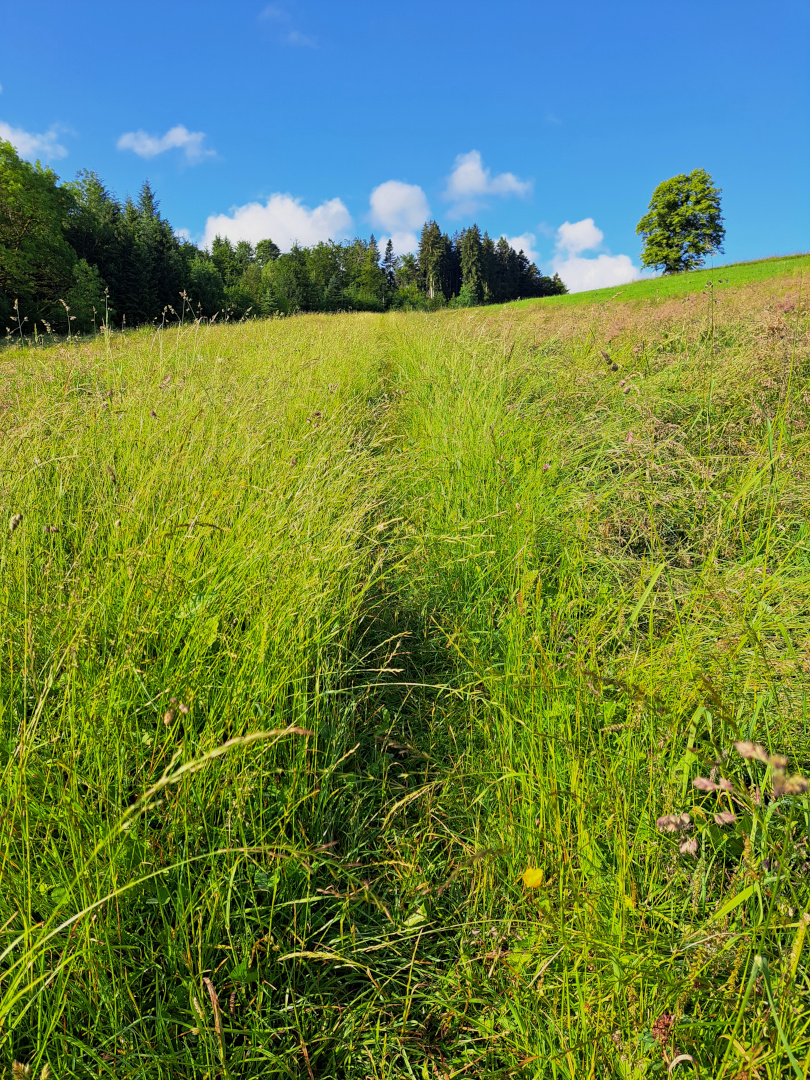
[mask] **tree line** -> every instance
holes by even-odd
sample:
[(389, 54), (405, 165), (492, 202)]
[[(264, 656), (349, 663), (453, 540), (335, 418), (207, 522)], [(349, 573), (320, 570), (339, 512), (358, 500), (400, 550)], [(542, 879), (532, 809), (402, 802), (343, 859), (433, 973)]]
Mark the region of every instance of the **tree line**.
[(446, 305), (467, 306), (564, 293), (566, 289), (559, 277), (544, 277), (522, 251), (514, 251), (504, 237), (495, 241), (475, 225), (449, 237), (434, 220), (424, 224), (417, 253), (396, 256), (390, 240), (382, 254), (374, 238), (322, 242), (308, 248), (295, 244), (286, 254), (269, 238), (253, 244), (216, 237), (209, 252), (178, 236), (160, 212), (154, 190), (145, 182), (136, 198), (119, 201), (94, 172), (81, 171), (74, 181), (62, 182), (51, 169), (21, 159), (11, 144), (0, 139), (0, 328), (26, 333), (38, 330), (88, 332), (104, 324), (129, 327), (187, 315), (228, 319), (311, 311), (429, 309)]

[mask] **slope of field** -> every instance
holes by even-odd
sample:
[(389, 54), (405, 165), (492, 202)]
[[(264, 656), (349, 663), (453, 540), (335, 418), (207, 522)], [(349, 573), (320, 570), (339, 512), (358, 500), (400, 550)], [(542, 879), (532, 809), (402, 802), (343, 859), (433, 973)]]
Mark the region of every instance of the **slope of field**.
[[(769, 281), (778, 276), (786, 282), (794, 278), (793, 286), (800, 287), (803, 279), (806, 283), (810, 269), (810, 254), (798, 254), (749, 262), (721, 265), (681, 274), (643, 279), (624, 285), (545, 298), (543, 304), (550, 305), (590, 304), (617, 301), (625, 303), (631, 300), (656, 300), (674, 298), (694, 294), (713, 287), (717, 295), (732, 286)], [(537, 301), (526, 300), (517, 302), (523, 305), (532, 304)]]
[(17, 1061), (54, 1077), (243, 1078), (659, 1077), (805, 1077), (810, 1063), (810, 834), (808, 708), (810, 673), (810, 337), (802, 276), (773, 263), (771, 278), (709, 289), (633, 303), (539, 303), (425, 315), (310, 316), (229, 327), (190, 326), (0, 353), (0, 486), (7, 517), (0, 544), (0, 1071)]

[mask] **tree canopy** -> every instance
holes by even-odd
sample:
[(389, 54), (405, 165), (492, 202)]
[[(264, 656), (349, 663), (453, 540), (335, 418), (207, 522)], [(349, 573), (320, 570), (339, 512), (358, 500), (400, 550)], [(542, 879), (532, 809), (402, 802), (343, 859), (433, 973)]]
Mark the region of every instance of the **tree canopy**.
[(383, 310), (394, 308), (433, 308), (448, 304), (462, 306), (557, 294), (567, 290), (557, 276), (545, 278), (523, 252), (515, 252), (504, 238), (494, 241), (475, 224), (450, 238), (434, 220), (424, 224), (417, 254), (396, 255), (389, 239), (382, 256), (375, 237), (340, 242), (329, 240), (307, 248), (295, 244), (286, 254), (270, 237), (253, 244), (217, 236), (208, 252), (177, 236), (160, 211), (158, 198), (146, 181), (135, 199), (118, 200), (95, 173), (81, 170), (74, 181), (62, 183), (53, 171), (21, 159), (10, 142), (0, 141), (0, 326), (27, 333), (37, 325), (59, 331), (90, 331), (103, 323), (132, 326), (177, 318), (190, 309), (193, 315), (226, 319), (294, 313), (298, 311)]
[(698, 268), (704, 264), (706, 257), (722, 251), (722, 244), (725, 233), (720, 205), (721, 189), (715, 187), (711, 176), (703, 169), (697, 169), (688, 174), (678, 174), (655, 187), (647, 212), (638, 225), (636, 230), (645, 243), (640, 259), (644, 267), (662, 270), (665, 275)]

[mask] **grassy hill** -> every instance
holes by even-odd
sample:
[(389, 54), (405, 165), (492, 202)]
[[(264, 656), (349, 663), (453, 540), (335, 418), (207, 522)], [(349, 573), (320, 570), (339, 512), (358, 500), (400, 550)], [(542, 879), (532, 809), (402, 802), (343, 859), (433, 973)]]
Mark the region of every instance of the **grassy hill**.
[[(780, 256), (750, 262), (723, 264), (701, 270), (669, 276), (658, 276), (640, 280), (625, 285), (552, 297), (545, 300), (545, 304), (590, 304), (598, 302), (663, 299), (686, 296), (712, 286), (717, 292), (725, 291), (727, 287), (768, 281), (776, 277), (784, 279), (794, 278), (796, 284), (807, 278), (810, 270), (810, 254), (798, 254), (789, 256)], [(531, 304), (535, 301), (527, 300), (521, 304)]]
[(18, 1061), (58, 1077), (398, 1078), (503, 1077), (804, 1077), (810, 1064), (810, 834), (808, 708), (810, 677), (810, 357), (804, 257), (737, 267), (632, 285), (605, 304), (601, 293), (441, 314), (310, 316), (226, 327), (186, 326), (0, 353), (0, 484), (9, 521), (0, 540), (0, 1068)]

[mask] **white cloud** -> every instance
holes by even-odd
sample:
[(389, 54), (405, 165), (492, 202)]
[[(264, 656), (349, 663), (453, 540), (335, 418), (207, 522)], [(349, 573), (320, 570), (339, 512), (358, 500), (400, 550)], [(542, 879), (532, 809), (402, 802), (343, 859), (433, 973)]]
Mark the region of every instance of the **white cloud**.
[(206, 222), (202, 245), (209, 248), (216, 234), (236, 242), (243, 239), (254, 243), (270, 237), (282, 250), (288, 250), (296, 241), (306, 246), (330, 239), (339, 239), (351, 234), (353, 220), (342, 200), (334, 198), (312, 208), (303, 205), (301, 200), (288, 194), (275, 193), (265, 203), (253, 202), (240, 207), (233, 207), (230, 214), (210, 215)]
[(560, 277), (571, 292), (576, 292), (624, 284), (639, 278), (640, 269), (634, 265), (630, 256), (601, 253), (594, 257), (584, 257), (580, 253), (598, 248), (602, 243), (604, 235), (590, 217), (574, 223), (565, 222), (557, 229), (556, 253), (552, 261), (552, 268)]
[(594, 258), (586, 258), (572, 255), (565, 258), (555, 257), (552, 262), (552, 268), (560, 277), (571, 292), (577, 292), (624, 284), (637, 279), (640, 273), (630, 257), (622, 254), (614, 256), (601, 254)]
[(260, 20), (274, 23), (278, 26), (282, 43), (295, 46), (311, 48), (317, 48), (317, 40), (310, 36), (303, 34), (292, 25), (292, 18), (288, 11), (281, 5), (273, 3), (264, 8), (259, 16)]
[(530, 261), (536, 263), (539, 258), (539, 254), (534, 248), (537, 236), (533, 233), (528, 232), (514, 237), (509, 237), (503, 234), (510, 246), (518, 253), (521, 249)]
[(116, 143), (118, 150), (130, 150), (147, 160), (172, 149), (181, 149), (189, 163), (196, 164), (208, 157), (216, 156), (215, 151), (204, 147), (203, 142), (206, 136), (204, 132), (191, 132), (183, 125), (177, 125), (161, 136), (151, 135), (142, 130), (122, 134)]
[[(381, 184), (372, 191), (370, 198), (370, 217), (372, 224), (381, 227), (389, 233), (395, 250), (400, 254), (417, 250), (418, 242), (416, 232), (430, 217), (430, 207), (426, 196), (421, 187), (395, 180), (391, 180)], [(380, 241), (385, 244), (387, 236)]]
[(190, 242), (191, 240), (191, 235), (190, 230), (183, 227), (174, 229), (174, 233), (177, 239)]
[(31, 133), (0, 121), (0, 138), (10, 142), (22, 157), (28, 159), (34, 159), (41, 157), (48, 159), (60, 159), (66, 157), (68, 153), (68, 149), (58, 141), (60, 133), (63, 129), (56, 125), (52, 126), (46, 133)]
[(557, 229), (557, 247), (574, 254), (587, 250), (592, 250), (601, 245), (604, 235), (602, 231), (596, 227), (593, 218), (587, 218), (578, 222), (572, 223), (566, 221)]
[(400, 232), (395, 232), (389, 235), (385, 234), (381, 235), (377, 238), (378, 247), (382, 250), (386, 247), (388, 240), (391, 239), (393, 248), (397, 255), (403, 255), (407, 253), (415, 253), (419, 245), (419, 238), (415, 232), (411, 231), (404, 231)]
[(472, 212), (483, 205), (482, 198), (493, 195), (504, 197), (515, 195), (524, 197), (531, 192), (533, 182), (522, 180), (510, 172), (500, 174), (493, 176), (490, 169), (483, 166), (482, 158), (479, 151), (474, 150), (456, 157), (454, 167), (448, 179), (444, 197), (455, 204), (454, 211), (459, 214)]

